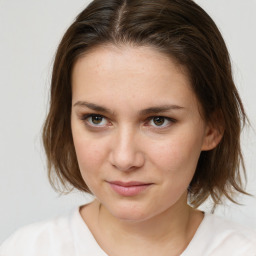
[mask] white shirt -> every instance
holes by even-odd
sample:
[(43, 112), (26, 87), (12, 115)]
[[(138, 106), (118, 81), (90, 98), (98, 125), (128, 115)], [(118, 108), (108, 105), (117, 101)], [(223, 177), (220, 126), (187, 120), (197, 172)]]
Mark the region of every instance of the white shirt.
[[(0, 248), (0, 255), (3, 256), (108, 256), (97, 243), (92, 234), (80, 215), (78, 207), (69, 217), (59, 217), (49, 221), (32, 224), (18, 230), (8, 239), (4, 242)], [(204, 218), (191, 242), (181, 256), (256, 256), (256, 233), (238, 225), (224, 220), (219, 217), (209, 214), (205, 214)]]

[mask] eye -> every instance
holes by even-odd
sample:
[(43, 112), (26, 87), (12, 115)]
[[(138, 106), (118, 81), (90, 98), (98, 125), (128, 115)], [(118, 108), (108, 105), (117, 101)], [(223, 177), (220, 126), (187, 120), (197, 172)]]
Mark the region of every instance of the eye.
[(96, 114), (89, 114), (84, 116), (83, 116), (82, 120), (86, 121), (90, 126), (99, 127), (106, 126), (108, 122), (106, 118), (104, 116)]
[(161, 116), (154, 116), (156, 117), (151, 117), (149, 120), (148, 124), (154, 127), (156, 127), (163, 128), (168, 126), (173, 122), (175, 121), (170, 118), (165, 117)]
[(154, 117), (152, 120), (154, 124), (154, 125), (158, 126), (162, 126), (165, 122), (166, 121), (164, 117)]

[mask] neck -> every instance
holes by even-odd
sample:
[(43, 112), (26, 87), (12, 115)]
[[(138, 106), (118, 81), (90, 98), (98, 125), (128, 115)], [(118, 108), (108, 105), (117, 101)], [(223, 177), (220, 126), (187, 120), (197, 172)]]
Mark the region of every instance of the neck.
[[(130, 252), (126, 255), (143, 255), (145, 254), (134, 254), (134, 250), (136, 252), (150, 248), (149, 254), (144, 255), (166, 255), (159, 253), (159, 248), (163, 249), (170, 252), (170, 250), (177, 251), (177, 254), (182, 252), (187, 247), (193, 236), (203, 217), (202, 213), (198, 212), (187, 205), (186, 200), (186, 194), (184, 194), (180, 200), (174, 205), (172, 207), (161, 213), (148, 219), (140, 221), (129, 221), (116, 218), (103, 206), (99, 207), (99, 203), (96, 201), (98, 212), (97, 225), (101, 231), (103, 237), (108, 237), (108, 240), (104, 240), (107, 246), (113, 241), (120, 247), (121, 251)], [(156, 254), (154, 254), (152, 244), (155, 248)], [(112, 251), (110, 255), (115, 255)]]

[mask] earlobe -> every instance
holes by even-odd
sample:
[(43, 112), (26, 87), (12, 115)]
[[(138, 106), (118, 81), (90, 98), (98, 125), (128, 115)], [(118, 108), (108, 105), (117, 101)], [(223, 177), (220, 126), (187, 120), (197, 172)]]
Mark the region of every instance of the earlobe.
[(206, 128), (206, 131), (201, 151), (208, 151), (214, 149), (220, 142), (223, 136), (224, 130), (223, 128), (218, 127), (214, 127), (210, 125)]

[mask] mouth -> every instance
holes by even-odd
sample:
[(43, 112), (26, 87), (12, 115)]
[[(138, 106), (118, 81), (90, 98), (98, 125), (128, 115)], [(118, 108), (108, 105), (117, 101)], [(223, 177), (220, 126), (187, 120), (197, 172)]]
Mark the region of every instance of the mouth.
[(135, 181), (126, 182), (118, 181), (111, 181), (109, 182), (108, 182), (111, 188), (119, 195), (128, 197), (135, 196), (141, 193), (150, 187), (154, 183), (147, 183)]

